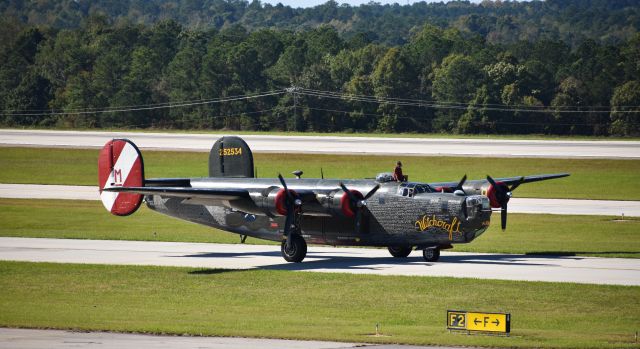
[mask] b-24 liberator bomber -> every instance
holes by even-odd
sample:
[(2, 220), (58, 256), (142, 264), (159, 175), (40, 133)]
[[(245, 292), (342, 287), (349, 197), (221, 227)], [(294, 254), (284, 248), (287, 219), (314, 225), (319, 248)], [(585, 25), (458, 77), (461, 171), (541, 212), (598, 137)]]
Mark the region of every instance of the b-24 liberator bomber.
[(133, 142), (125, 139), (112, 139), (101, 149), (98, 162), (100, 195), (104, 205), (112, 214), (123, 216), (131, 214), (138, 209), (143, 199), (149, 208), (160, 213), (238, 234), (243, 243), (247, 236), (280, 242), (282, 255), (287, 262), (301, 262), (307, 254), (307, 243), (346, 246), (372, 246), (387, 247), (392, 256), (400, 258), (406, 257), (414, 250), (422, 250), (424, 259), (429, 262), (438, 261), (442, 249), (452, 248), (453, 244), (471, 242), (485, 232), (489, 226), (492, 210), (500, 210), (502, 230), (506, 228), (508, 203), (513, 191), (521, 184), (563, 177), (570, 174), (552, 174), (504, 178), (473, 180), (462, 179), (454, 182), (424, 183), (394, 180), (390, 173), (379, 174), (375, 179), (346, 180), (301, 178), (302, 171), (295, 171), (296, 179), (285, 180), (279, 173), (277, 178), (255, 178), (252, 151), (242, 138), (225, 136), (215, 142), (209, 155), (209, 178), (175, 178), (145, 179), (142, 155)]

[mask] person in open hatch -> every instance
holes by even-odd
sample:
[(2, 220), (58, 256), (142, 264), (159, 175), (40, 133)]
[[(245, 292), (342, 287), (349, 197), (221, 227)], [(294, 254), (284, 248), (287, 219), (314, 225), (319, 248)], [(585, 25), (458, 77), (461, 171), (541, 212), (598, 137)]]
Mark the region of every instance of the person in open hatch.
[(408, 180), (408, 176), (404, 176), (402, 170), (402, 165), (401, 161), (397, 161), (397, 163), (393, 173), (393, 179), (396, 181), (400, 182), (404, 182)]

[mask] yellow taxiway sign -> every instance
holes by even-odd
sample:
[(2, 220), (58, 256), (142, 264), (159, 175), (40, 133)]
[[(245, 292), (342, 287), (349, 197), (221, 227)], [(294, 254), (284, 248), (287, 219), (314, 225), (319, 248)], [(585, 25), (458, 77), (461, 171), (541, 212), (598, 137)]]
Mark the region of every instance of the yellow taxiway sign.
[(510, 313), (491, 313), (477, 312), (457, 311), (447, 310), (447, 328), (451, 330), (476, 331), (482, 332), (501, 333), (508, 334), (510, 331)]

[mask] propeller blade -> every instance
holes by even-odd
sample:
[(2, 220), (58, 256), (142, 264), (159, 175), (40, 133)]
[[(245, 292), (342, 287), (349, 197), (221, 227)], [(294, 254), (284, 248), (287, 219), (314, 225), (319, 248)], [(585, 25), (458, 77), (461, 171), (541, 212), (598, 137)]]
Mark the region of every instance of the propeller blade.
[(375, 194), (380, 187), (379, 183), (378, 185), (377, 183), (376, 186), (370, 191), (365, 195), (363, 200), (367, 200), (368, 199)]
[(341, 181), (339, 184), (343, 191), (346, 193), (353, 204), (356, 205), (359, 200)]
[(279, 172), (278, 177), (287, 195), (287, 197), (292, 204), (294, 199), (294, 198), (290, 191), (289, 191), (285, 181), (281, 174)]
[(288, 189), (283, 177), (282, 176), (279, 172), (278, 177), (280, 181), (280, 182), (284, 188), (284, 189), (288, 191)]
[(519, 181), (514, 184), (509, 190), (511, 192), (512, 192), (520, 185), (524, 182), (525, 177), (523, 177), (525, 176), (521, 177)]
[(506, 229), (507, 219), (507, 204), (506, 202), (502, 205), (501, 212), (501, 227), (503, 231)]
[(507, 192), (504, 187), (503, 185), (499, 185), (488, 175), (487, 174), (487, 179), (492, 185), (495, 189), (496, 191), (496, 199), (497, 197), (499, 203), (502, 205), (502, 202), (504, 202), (509, 199), (507, 197)]
[(462, 187), (465, 182), (466, 182), (467, 176), (466, 174), (465, 174), (460, 181), (456, 186), (454, 189), (454, 191), (457, 190), (463, 190)]
[(355, 220), (355, 232), (356, 234), (360, 234), (361, 225), (362, 211), (363, 210), (358, 209), (356, 213)]
[(491, 176), (487, 175), (486, 179), (487, 179), (494, 188), (498, 191), (502, 191), (502, 188), (498, 186)]

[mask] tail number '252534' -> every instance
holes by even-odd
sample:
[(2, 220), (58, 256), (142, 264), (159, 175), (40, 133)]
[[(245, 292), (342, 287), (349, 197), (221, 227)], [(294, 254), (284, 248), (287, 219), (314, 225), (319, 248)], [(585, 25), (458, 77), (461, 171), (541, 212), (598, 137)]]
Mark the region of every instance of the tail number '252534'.
[(219, 149), (219, 156), (237, 156), (242, 155), (242, 148), (238, 148), (223, 148)]

